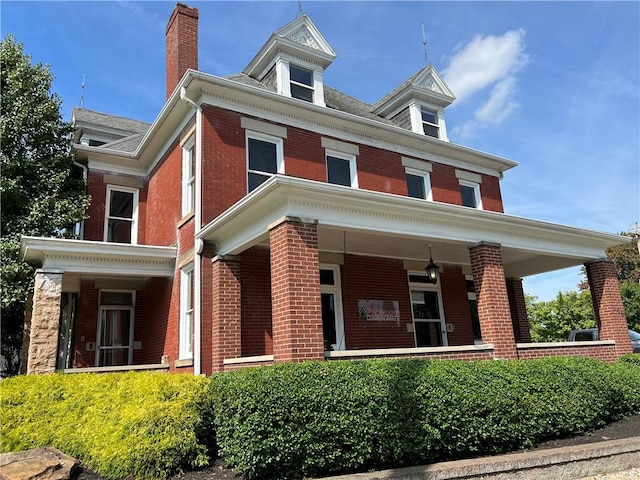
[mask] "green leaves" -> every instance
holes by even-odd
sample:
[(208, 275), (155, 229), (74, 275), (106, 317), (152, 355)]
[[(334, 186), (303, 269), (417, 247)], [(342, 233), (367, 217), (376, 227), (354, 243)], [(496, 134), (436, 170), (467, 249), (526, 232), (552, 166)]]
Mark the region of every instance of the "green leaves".
[(25, 301), (33, 280), (33, 270), (19, 260), (19, 243), (21, 235), (73, 238), (75, 224), (83, 220), (89, 203), (81, 168), (75, 165), (70, 150), (72, 126), (62, 120), (60, 112), (61, 100), (56, 94), (50, 92), (53, 78), (48, 66), (32, 63), (31, 58), (23, 53), (23, 47), (10, 35), (0, 42), (0, 155), (2, 175), (0, 181), (1, 209), (0, 220), (2, 235), (2, 354), (9, 365), (9, 375), (17, 372), (17, 357), (20, 347)]

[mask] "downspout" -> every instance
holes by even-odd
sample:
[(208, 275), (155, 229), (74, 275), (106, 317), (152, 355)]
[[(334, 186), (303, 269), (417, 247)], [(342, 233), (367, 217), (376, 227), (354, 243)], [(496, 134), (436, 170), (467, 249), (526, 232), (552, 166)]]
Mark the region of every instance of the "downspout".
[(188, 97), (186, 87), (182, 86), (180, 90), (180, 98), (188, 104), (194, 107), (196, 112), (195, 151), (196, 155), (195, 164), (195, 178), (194, 219), (195, 223), (194, 227), (195, 231), (194, 238), (194, 308), (193, 329), (194, 341), (193, 350), (194, 362), (193, 366), (195, 375), (201, 375), (201, 297), (201, 280), (202, 272), (201, 266), (202, 256), (201, 258), (203, 243), (197, 237), (201, 229), (202, 221), (202, 114), (201, 107)]

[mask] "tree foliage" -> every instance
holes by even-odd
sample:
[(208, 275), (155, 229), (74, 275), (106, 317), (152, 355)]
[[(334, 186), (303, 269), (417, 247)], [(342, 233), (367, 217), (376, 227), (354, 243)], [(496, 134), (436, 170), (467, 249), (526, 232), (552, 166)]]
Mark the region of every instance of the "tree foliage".
[(606, 249), (607, 256), (614, 261), (618, 272), (618, 277), (620, 282), (631, 282), (637, 284), (640, 280), (640, 252), (638, 248), (638, 241), (636, 235), (630, 232), (621, 232), (622, 235), (631, 237), (629, 242)]
[(84, 219), (89, 200), (81, 173), (74, 163), (70, 148), (71, 124), (62, 121), (60, 110), (61, 99), (51, 91), (53, 76), (48, 65), (33, 64), (30, 56), (24, 54), (22, 45), (8, 35), (0, 44), (0, 90), (1, 94), (0, 139), (0, 152), (2, 171), (0, 187), (2, 208), (1, 213), (2, 238), (1, 243), (2, 267), (1, 274), (2, 356), (9, 374), (16, 373), (23, 326), (25, 301), (33, 281), (33, 269), (19, 259), (20, 239), (22, 235), (53, 237), (73, 237), (75, 224)]
[(537, 302), (537, 297), (526, 295), (528, 314), (532, 340), (536, 342), (548, 342), (566, 340), (571, 330), (585, 328), (591, 328), (596, 326), (596, 320), (592, 305), (590, 292), (586, 290), (578, 292), (573, 291), (559, 292), (554, 300)]

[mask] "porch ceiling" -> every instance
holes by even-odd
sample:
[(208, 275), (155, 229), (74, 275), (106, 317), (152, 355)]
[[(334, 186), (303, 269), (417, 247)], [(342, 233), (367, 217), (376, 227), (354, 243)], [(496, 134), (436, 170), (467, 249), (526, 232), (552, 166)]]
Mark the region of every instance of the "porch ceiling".
[(428, 261), (428, 244), (433, 245), (433, 257), (437, 264), (470, 264), (468, 248), (480, 242), (501, 243), (505, 274), (509, 277), (522, 277), (582, 264), (586, 261), (604, 257), (606, 248), (628, 241), (624, 237), (503, 214), (377, 192), (276, 175), (203, 228), (198, 236), (204, 240), (214, 242), (220, 255), (237, 254), (257, 244), (268, 245), (268, 227), (287, 217), (296, 217), (311, 222), (318, 221), (319, 250), (423, 261)]
[(21, 257), (30, 264), (37, 265), (48, 271), (58, 271), (62, 273), (95, 277), (169, 277), (173, 275), (177, 251), (176, 247), (164, 247), (144, 245), (134, 245), (89, 241), (26, 236), (21, 238)]

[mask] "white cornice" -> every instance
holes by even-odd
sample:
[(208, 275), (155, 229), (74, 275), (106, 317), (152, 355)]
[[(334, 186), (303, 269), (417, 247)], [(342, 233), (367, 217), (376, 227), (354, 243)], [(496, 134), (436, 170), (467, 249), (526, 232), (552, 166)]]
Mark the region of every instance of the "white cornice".
[(173, 276), (177, 249), (173, 247), (119, 244), (113, 243), (53, 238), (24, 236), (21, 240), (21, 258), (31, 264), (39, 265), (45, 269), (52, 269), (70, 273), (105, 275), (115, 276), (119, 275), (143, 277), (151, 277), (155, 276), (168, 277)]
[[(531, 256), (542, 255), (548, 257), (569, 258), (576, 264), (589, 259), (602, 257), (605, 249), (626, 241), (626, 237), (592, 231), (493, 212), (436, 202), (429, 202), (402, 196), (338, 186), (324, 183), (276, 175), (205, 226), (198, 236), (218, 244), (218, 255), (237, 254), (249, 247), (265, 241), (268, 237), (268, 226), (284, 217), (312, 218), (318, 221), (319, 228), (346, 230), (377, 235), (397, 237), (399, 243), (404, 239), (431, 239), (464, 250), (480, 242), (491, 242), (501, 244), (503, 248), (520, 254), (512, 256), (515, 272), (532, 272), (535, 266)], [(556, 265), (567, 263), (558, 261)]]

